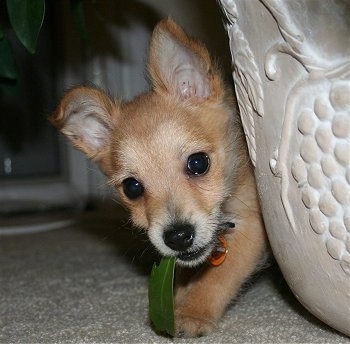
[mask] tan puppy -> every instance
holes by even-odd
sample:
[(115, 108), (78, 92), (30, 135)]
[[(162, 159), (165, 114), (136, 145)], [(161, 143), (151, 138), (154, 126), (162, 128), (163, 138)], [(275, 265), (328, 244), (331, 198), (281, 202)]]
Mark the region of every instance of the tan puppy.
[[(230, 88), (226, 89), (221, 78), (206, 49), (201, 43), (188, 37), (178, 25), (169, 19), (161, 21), (156, 27), (151, 40), (149, 63), (149, 70), (152, 82), (152, 89), (129, 102), (119, 102), (111, 98), (102, 91), (94, 88), (81, 86), (68, 91), (52, 118), (52, 122), (80, 149), (99, 164), (117, 190), (123, 203), (130, 210), (133, 223), (147, 231), (150, 240), (162, 255), (177, 257), (177, 264), (192, 272), (189, 280), (178, 279), (176, 302), (176, 335), (193, 336), (205, 334), (214, 328), (228, 304), (243, 283), (255, 269), (265, 247), (265, 234), (256, 192), (255, 182), (247, 154), (244, 138)], [(225, 261), (218, 267), (210, 266), (206, 261), (223, 235), (227, 239), (228, 251)]]

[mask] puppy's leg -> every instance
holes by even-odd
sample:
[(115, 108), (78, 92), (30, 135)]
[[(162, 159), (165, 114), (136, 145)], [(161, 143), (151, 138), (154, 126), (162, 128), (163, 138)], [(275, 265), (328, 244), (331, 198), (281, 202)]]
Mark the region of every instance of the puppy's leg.
[(236, 228), (234, 232), (225, 236), (228, 242), (228, 251), (226, 259), (223, 264), (217, 267), (207, 267), (200, 271), (184, 286), (178, 286), (176, 298), (176, 311), (175, 311), (177, 335), (190, 337), (203, 335), (211, 331), (216, 325), (231, 300), (237, 293), (242, 284), (254, 271), (265, 249), (266, 241), (264, 227), (260, 213), (246, 208), (246, 205), (242, 205), (241, 209), (237, 209), (240, 219), (236, 224)]

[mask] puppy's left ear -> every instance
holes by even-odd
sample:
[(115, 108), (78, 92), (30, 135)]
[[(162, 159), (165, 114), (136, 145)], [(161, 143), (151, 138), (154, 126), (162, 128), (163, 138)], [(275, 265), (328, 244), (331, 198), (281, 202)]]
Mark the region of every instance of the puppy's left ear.
[(175, 22), (170, 19), (164, 19), (155, 28), (152, 36), (150, 49), (149, 64), (149, 70), (155, 91), (159, 93), (168, 93), (178, 97), (182, 100), (188, 99), (193, 102), (201, 102), (209, 99), (214, 100), (220, 99), (223, 94), (224, 90), (221, 79), (217, 70), (211, 59), (208, 51), (202, 43), (189, 37)]

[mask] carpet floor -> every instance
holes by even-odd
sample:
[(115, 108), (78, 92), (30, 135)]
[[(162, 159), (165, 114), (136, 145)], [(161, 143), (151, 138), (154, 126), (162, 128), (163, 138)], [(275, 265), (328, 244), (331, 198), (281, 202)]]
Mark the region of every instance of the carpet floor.
[(148, 306), (147, 291), (148, 277), (154, 256), (149, 245), (137, 231), (131, 231), (123, 215), (117, 216), (91, 212), (80, 217), (74, 225), (61, 229), (29, 234), (0, 236), (0, 343), (267, 343), (350, 343), (350, 339), (334, 331), (309, 314), (296, 300), (290, 292), (277, 268), (273, 266), (265, 270), (247, 286), (238, 299), (230, 307), (215, 332), (205, 337), (194, 339), (173, 339), (161, 336), (155, 333), (148, 321)]

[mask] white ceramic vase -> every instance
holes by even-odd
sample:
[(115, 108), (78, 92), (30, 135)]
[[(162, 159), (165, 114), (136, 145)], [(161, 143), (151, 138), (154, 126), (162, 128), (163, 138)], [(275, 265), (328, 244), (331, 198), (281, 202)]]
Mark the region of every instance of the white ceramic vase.
[(220, 0), (226, 19), (234, 70), (233, 74), (239, 106), (252, 161), (254, 165), (266, 228), (275, 257), (291, 289), (302, 304), (312, 313), (331, 326), (350, 336), (350, 1), (310, 0)]

